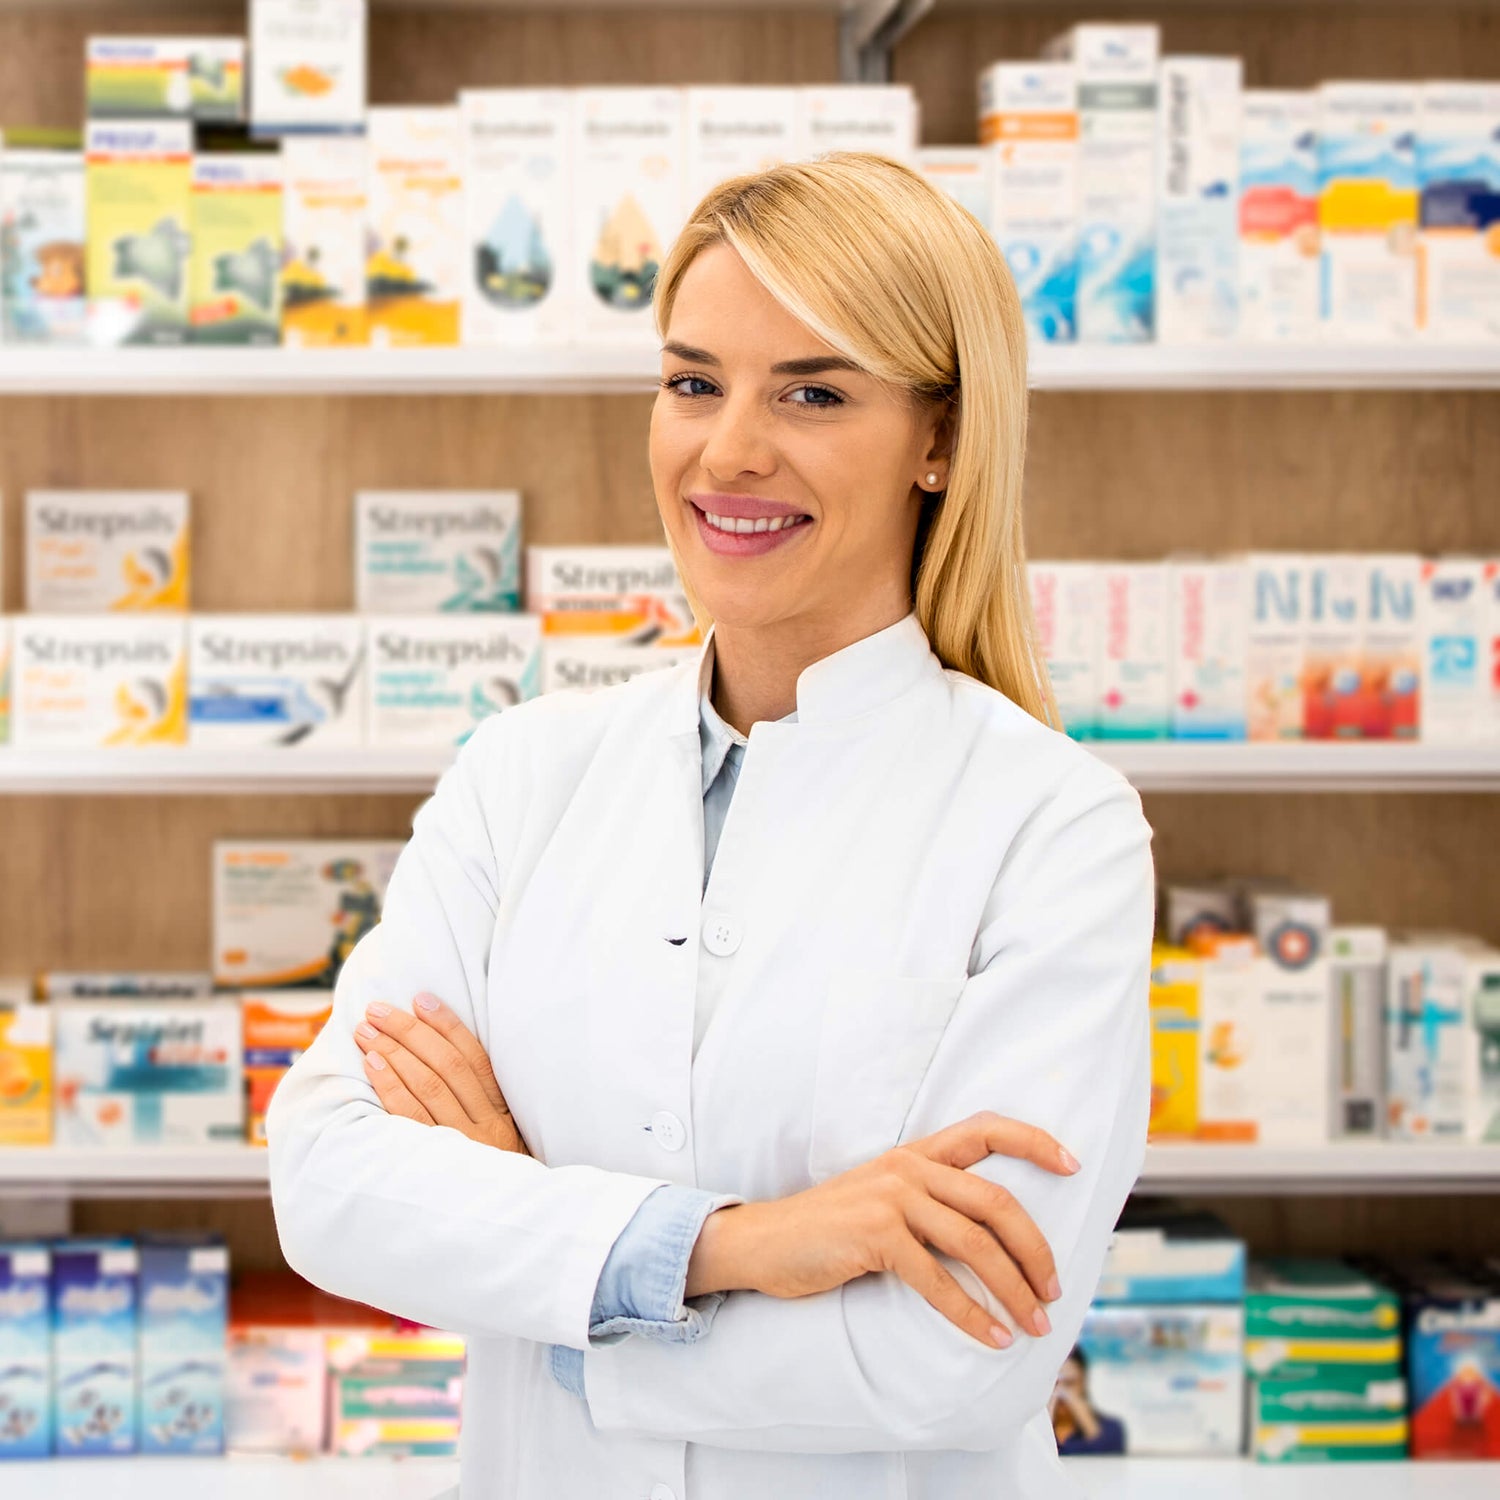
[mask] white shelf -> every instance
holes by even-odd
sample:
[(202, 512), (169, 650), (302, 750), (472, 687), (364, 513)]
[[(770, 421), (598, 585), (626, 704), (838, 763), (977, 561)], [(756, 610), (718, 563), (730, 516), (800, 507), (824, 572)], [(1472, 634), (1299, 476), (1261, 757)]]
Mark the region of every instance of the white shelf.
[(0, 1147), (0, 1193), (39, 1198), (76, 1197), (105, 1198), (265, 1196), (268, 1182), (268, 1156), (265, 1148), (236, 1144), (188, 1148)]
[[(183, 349), (0, 348), (0, 395), (351, 395), (640, 393), (655, 390), (660, 368), (655, 346), (626, 345), (618, 348), (561, 346), (499, 351), (473, 348), (375, 349)], [(1039, 346), (1032, 350), (1031, 385), (1041, 391), (1097, 390), (1500, 389), (1500, 343), (1482, 346), (1413, 343), (1409, 345)]]
[(1068, 1470), (1091, 1500), (1243, 1500), (1327, 1500), (1331, 1497), (1357, 1496), (1363, 1500), (1493, 1500), (1500, 1488), (1500, 1464), (1419, 1462), (1259, 1465), (1243, 1459), (1122, 1459), (1088, 1458), (1069, 1461)]

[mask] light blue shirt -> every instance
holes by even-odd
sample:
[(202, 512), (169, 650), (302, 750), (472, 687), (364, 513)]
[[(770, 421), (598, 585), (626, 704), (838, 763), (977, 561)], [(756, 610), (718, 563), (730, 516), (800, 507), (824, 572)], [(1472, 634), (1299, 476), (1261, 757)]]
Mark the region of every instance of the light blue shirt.
[[(715, 1292), (691, 1299), (684, 1298), (689, 1260), (704, 1221), (711, 1212), (739, 1199), (670, 1183), (649, 1193), (616, 1240), (602, 1269), (591, 1310), (589, 1339), (612, 1343), (630, 1334), (678, 1342), (692, 1342), (706, 1334), (724, 1294)], [(700, 698), (700, 741), (703, 771), (704, 863), (703, 887), (705, 891), (749, 740), (724, 721), (712, 705), (710, 685)], [(553, 1344), (550, 1357), (553, 1376), (572, 1394), (584, 1397), (584, 1351)], [(781, 722), (795, 722), (795, 710)]]

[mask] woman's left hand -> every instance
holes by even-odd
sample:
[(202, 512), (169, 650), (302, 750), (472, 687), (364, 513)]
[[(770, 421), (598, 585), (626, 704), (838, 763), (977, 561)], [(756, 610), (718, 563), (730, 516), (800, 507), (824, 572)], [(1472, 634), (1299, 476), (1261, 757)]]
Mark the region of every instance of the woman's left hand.
[(411, 1012), (376, 1001), (367, 1007), (365, 1018), (354, 1029), (354, 1038), (364, 1054), (365, 1074), (387, 1112), (425, 1124), (450, 1126), (479, 1143), (503, 1150), (530, 1154), (496, 1081), (490, 1060), (476, 1037), (434, 995), (418, 994)]

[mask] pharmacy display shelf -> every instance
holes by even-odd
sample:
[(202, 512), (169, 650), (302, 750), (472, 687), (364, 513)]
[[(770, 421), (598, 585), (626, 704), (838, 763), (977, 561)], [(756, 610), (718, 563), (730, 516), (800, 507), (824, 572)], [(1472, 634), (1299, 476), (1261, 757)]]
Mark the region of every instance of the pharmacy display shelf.
[[(653, 347), (626, 345), (617, 348), (560, 346), (500, 350), (473, 348), (377, 349), (138, 349), (0, 348), (0, 395), (235, 395), (616, 394), (651, 392), (659, 379), (659, 359)], [(1474, 346), (1415, 343), (1400, 345), (1237, 345), (1211, 346), (1109, 345), (1037, 346), (1031, 352), (1031, 385), (1041, 391), (1317, 389), (1500, 389), (1500, 343)]]
[(1482, 1462), (1464, 1463), (1415, 1462), (1283, 1465), (1259, 1465), (1243, 1459), (1120, 1459), (1092, 1458), (1071, 1460), (1065, 1465), (1089, 1500), (1227, 1500), (1328, 1500), (1329, 1496), (1358, 1496), (1363, 1500), (1492, 1500), (1500, 1483), (1500, 1465)]
[(39, 1199), (68, 1198), (264, 1197), (268, 1189), (268, 1155), (266, 1149), (238, 1143), (187, 1148), (138, 1147), (102, 1148), (60, 1146), (0, 1147), (0, 1195)]

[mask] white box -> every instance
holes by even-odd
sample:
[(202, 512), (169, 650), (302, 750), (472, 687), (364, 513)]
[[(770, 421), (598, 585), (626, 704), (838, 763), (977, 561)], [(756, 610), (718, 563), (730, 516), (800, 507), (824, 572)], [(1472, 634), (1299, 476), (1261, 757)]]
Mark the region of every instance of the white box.
[(567, 297), (574, 316), (573, 335), (581, 341), (633, 342), (655, 348), (656, 336), (650, 308), (656, 275), (686, 216), (684, 96), (678, 88), (583, 88), (575, 95), (573, 173), (573, 263)]
[(1387, 976), (1387, 936), (1380, 927), (1332, 927), (1329, 937), (1331, 991), (1330, 1096), (1329, 1138), (1381, 1138), (1385, 1133), (1385, 1007)]
[(346, 748), (364, 743), (365, 658), (363, 620), (353, 614), (300, 614), (234, 615), (193, 615), (189, 627), (189, 743), (196, 748), (269, 747)]
[(1164, 564), (1105, 563), (1098, 566), (1101, 616), (1100, 703), (1095, 735), (1101, 739), (1163, 739), (1168, 736), (1171, 716), (1171, 614), (1170, 569)]
[(284, 200), (284, 244), (282, 337), (288, 347), (360, 346), (368, 341), (368, 326), (365, 278), (365, 241), (368, 206), (368, 150), (363, 138), (293, 137), (283, 142)]
[(1236, 336), (1238, 320), (1238, 224), (1241, 62), (1237, 57), (1168, 57), (1161, 59), (1159, 79), (1158, 197), (1157, 201), (1156, 336), (1159, 343), (1180, 344), (1228, 341)]
[(1247, 675), (1251, 572), (1243, 562), (1183, 560), (1171, 562), (1172, 612), (1172, 737), (1177, 739), (1244, 740), (1247, 733)]
[(1079, 208), (1078, 338), (1086, 342), (1149, 342), (1155, 335), (1156, 144), (1159, 31), (1155, 25), (1079, 24), (1047, 46), (1044, 56), (1073, 63), (1077, 73), (1080, 127)]
[(364, 126), (367, 89), (367, 0), (250, 0), (251, 126), (257, 134), (281, 134), (294, 131), (356, 132)]
[(653, 645), (633, 646), (606, 636), (576, 635), (551, 635), (544, 638), (542, 654), (542, 692), (574, 689), (590, 691), (623, 683), (647, 671), (660, 670), (697, 657), (701, 649), (698, 645), (673, 648)]
[(514, 490), (425, 490), (417, 491), (361, 491), (355, 497), (355, 581), (357, 608), (364, 613), (393, 614), (514, 611), (520, 608), (520, 559), (521, 495)]
[(272, 1321), (232, 1321), (228, 1333), (226, 1393), (226, 1445), (230, 1452), (300, 1456), (322, 1452), (327, 1402), (326, 1334), (320, 1327), (278, 1326)]
[(68, 491), (32, 490), (26, 496), (26, 598), (28, 611), (54, 614), (120, 611), (184, 611), (189, 605), (189, 497), (180, 491)]
[(623, 643), (678, 647), (695, 645), (700, 637), (669, 548), (616, 546), (548, 547), (527, 547), (526, 608), (542, 618), (544, 634), (587, 634), (607, 636)]
[(1363, 730), (1361, 690), (1370, 590), (1370, 572), (1366, 558), (1360, 554), (1335, 553), (1310, 556), (1306, 561), (1307, 601), (1306, 653), (1304, 666), (1303, 733), (1310, 740), (1359, 739)]
[(1422, 645), (1419, 605), (1421, 589), (1421, 559), (1415, 554), (1368, 555), (1365, 559), (1369, 590), (1362, 661), (1363, 738), (1415, 740), (1420, 732), (1420, 693)]
[(1045, 660), (1062, 722), (1060, 728), (1076, 739), (1094, 738), (1100, 709), (1102, 610), (1099, 568), (1087, 562), (1030, 562), (1027, 569), (1039, 647)]
[(354, 944), (377, 924), (388, 883), (403, 844), (393, 840), (293, 840), (289, 841), (215, 841), (213, 857), (214, 980), (219, 986), (235, 989), (331, 987)]
[(914, 166), (920, 133), (918, 104), (910, 85), (841, 84), (799, 87), (798, 91), (797, 158), (810, 159), (827, 153), (845, 151), (872, 152)]
[(245, 41), (239, 36), (169, 36), (154, 37), (132, 36), (89, 36), (86, 45), (85, 106), (88, 117), (121, 119), (179, 117), (203, 121), (241, 122), (244, 114)]
[(1500, 83), (1444, 83), (1422, 85), (1417, 145), (1420, 228), (1417, 327), (1434, 338), (1471, 342), (1500, 340), (1500, 194)]
[(1470, 1141), (1488, 1144), (1500, 1143), (1500, 953), (1486, 947), (1477, 947), (1469, 953), (1466, 979), (1467, 1005), (1472, 1025), (1465, 1091), (1469, 1106), (1467, 1137)]
[(1459, 935), (1439, 933), (1394, 934), (1389, 947), (1386, 1010), (1388, 1133), (1396, 1141), (1462, 1141), (1470, 1124), (1470, 1063), (1474, 1039), (1467, 987), (1469, 941)]
[(565, 89), (493, 89), (459, 94), (464, 134), (467, 237), (462, 340), (467, 345), (502, 346), (565, 341), (569, 331), (570, 203), (573, 93)]
[(0, 230), (5, 236), (6, 271), (0, 283), (0, 335), (6, 343), (83, 345), (87, 340), (85, 167), (81, 151), (6, 148), (0, 155)]
[(925, 179), (967, 210), (987, 232), (991, 232), (992, 193), (991, 182), (993, 154), (980, 146), (919, 147), (916, 166)]
[(1316, 91), (1244, 90), (1241, 97), (1241, 134), (1239, 222), (1239, 337), (1245, 341), (1307, 340), (1317, 336), (1320, 317), (1320, 233), (1318, 219), (1318, 148), (1319, 99)]
[(369, 620), (368, 723), (370, 745), (448, 748), (464, 744), (484, 719), (540, 692), (541, 629), (535, 615), (422, 615)]
[(1489, 610), (1485, 589), (1486, 565), (1475, 558), (1447, 557), (1422, 561), (1419, 610), (1422, 624), (1421, 739), (1434, 743), (1472, 743), (1493, 732), (1486, 710), (1492, 688), (1485, 682), (1484, 659)]
[(101, 616), (17, 616), (14, 627), (12, 740), (27, 749), (86, 749), (187, 743), (187, 671), (186, 626), (183, 617), (163, 614)]
[(1250, 572), (1250, 607), (1247, 652), (1248, 709), (1247, 734), (1252, 741), (1271, 741), (1301, 738), (1303, 721), (1302, 684), (1306, 648), (1307, 584), (1305, 559), (1297, 555), (1253, 552), (1246, 559)]
[(1388, 341), (1412, 337), (1415, 330), (1417, 209), (1416, 136), (1420, 93), (1418, 85), (1397, 83), (1324, 83), (1320, 89), (1319, 168), (1323, 279), (1322, 315), (1324, 332), (1332, 339)]
[(995, 63), (980, 75), (979, 139), (991, 154), (991, 232), (1008, 265), (1020, 296), (1030, 339), (1046, 342), (1072, 342), (1077, 332), (1079, 115), (1076, 71), (1069, 62)]
[(727, 179), (744, 174), (762, 172), (799, 155), (797, 91), (789, 87), (696, 87), (685, 90), (686, 130), (686, 212), (690, 214), (704, 196)]

